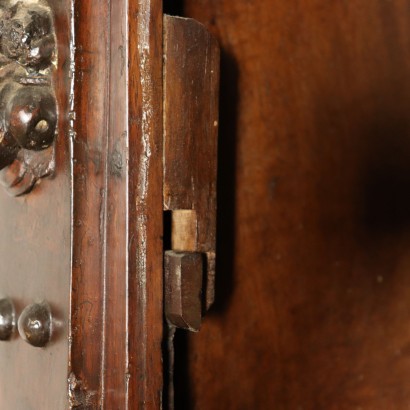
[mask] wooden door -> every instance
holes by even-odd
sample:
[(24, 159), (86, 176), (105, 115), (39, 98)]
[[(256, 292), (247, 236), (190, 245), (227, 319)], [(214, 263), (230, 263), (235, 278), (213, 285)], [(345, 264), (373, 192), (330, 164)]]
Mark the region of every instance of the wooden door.
[[(0, 277), (0, 292), (2, 300), (8, 298), (15, 307), (15, 322), (27, 306), (45, 301), (49, 304), (54, 318), (53, 338), (46, 348), (37, 348), (25, 342), (15, 329), (11, 336), (0, 342), (0, 408), (7, 410), (67, 409), (67, 385), (69, 345), (70, 292), (72, 227), (71, 222), (71, 161), (68, 117), (64, 114), (69, 112), (69, 72), (70, 10), (65, 0), (55, 0), (50, 10), (48, 3), (40, 2), (34, 6), (21, 3), (14, 7), (12, 2), (0, 1), (0, 9), (2, 25), (1, 66), (1, 133), (3, 142), (8, 130), (4, 128), (4, 108), (22, 88), (40, 96), (43, 89), (48, 89), (49, 85), (41, 85), (41, 79), (47, 81), (54, 75), (51, 92), (57, 103), (60, 113), (56, 127), (57, 137), (53, 146), (44, 151), (20, 151), (19, 156), (12, 164), (1, 171), (0, 206), (1, 217), (0, 228), (0, 252), (2, 259)], [(43, 47), (45, 64), (28, 66), (23, 61), (25, 48), (20, 41), (26, 34), (33, 46), (27, 47), (29, 52), (36, 47)], [(38, 78), (40, 83), (36, 86), (18, 84), (18, 70), (14, 64), (14, 56), (24, 69), (23, 79)], [(47, 61), (48, 37), (54, 37), (53, 52), (48, 56), (54, 61)], [(7, 84), (17, 84), (18, 89), (9, 95), (4, 90)], [(30, 194), (18, 196), (30, 189), (35, 180), (43, 174), (49, 176), (38, 180)], [(8, 78), (7, 72), (10, 65), (15, 71), (16, 77)], [(1, 309), (1, 327), (4, 328), (6, 317)], [(41, 35), (34, 32), (38, 29), (43, 31)], [(36, 105), (35, 95), (31, 102)], [(11, 42), (14, 33), (15, 43)], [(37, 68), (44, 73), (39, 75)], [(42, 170), (40, 174), (35, 169)]]
[[(2, 17), (1, 76), (2, 88), (1, 117), (2, 168), (0, 198), (1, 220), (0, 251), (3, 261), (0, 276), (0, 294), (14, 305), (14, 319), (19, 321), (19, 329), (0, 345), (0, 405), (2, 409), (25, 410), (78, 408), (83, 409), (161, 408), (162, 391), (163, 265), (162, 144), (162, 6), (159, 0), (127, 1), (99, 1), (44, 0), (21, 2), (2, 0), (0, 6)], [(33, 338), (36, 329), (44, 329), (43, 316), (26, 309), (31, 303), (46, 304), (52, 315), (51, 338), (37, 342)], [(37, 146), (34, 136), (55, 129), (56, 137)], [(15, 95), (21, 92), (29, 100), (25, 106), (17, 102)], [(47, 107), (54, 110), (47, 119), (42, 117)], [(28, 142), (26, 147), (19, 138), (21, 133)], [(32, 343), (25, 343), (19, 333)]]
[[(216, 302), (198, 334), (176, 333), (175, 378), (176, 408), (215, 409), (406, 409), (410, 403), (408, 278), (409, 258), (408, 204), (409, 124), (407, 110), (410, 102), (408, 5), (406, 0), (333, 2), (318, 0), (310, 2), (202, 0), (185, 0), (177, 12), (201, 21), (218, 37), (222, 47), (222, 68), (219, 167), (219, 219)], [(115, 1), (33, 0), (27, 1), (1, 0), (0, 52), (0, 183), (1, 232), (0, 308), (10, 309), (0, 322), (10, 317), (20, 325), (0, 346), (0, 407), (6, 409), (160, 409), (163, 402), (163, 255), (164, 249), (163, 204), (163, 13), (161, 0)], [(51, 317), (52, 332), (35, 335)], [(45, 139), (55, 127), (55, 138)]]
[(410, 404), (409, 322), (410, 318), (409, 251), (410, 78), (410, 47), (409, 2), (404, 0), (303, 1), (259, 0), (185, 0), (179, 12), (203, 22), (218, 38), (222, 46), (219, 176), (219, 203), (216, 303), (212, 313), (205, 319), (200, 334), (177, 334), (176, 374), (177, 408), (212, 409), (370, 409), (374, 410), (407, 409)]

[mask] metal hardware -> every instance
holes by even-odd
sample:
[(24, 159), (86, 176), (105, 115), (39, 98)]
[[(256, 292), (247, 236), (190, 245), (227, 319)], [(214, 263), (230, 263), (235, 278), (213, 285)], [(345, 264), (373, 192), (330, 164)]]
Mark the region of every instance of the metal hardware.
[(14, 306), (12, 302), (9, 298), (0, 299), (0, 341), (6, 341), (10, 339), (15, 329), (16, 319), (15, 310)]
[(18, 330), (21, 337), (28, 343), (35, 347), (44, 347), (50, 341), (52, 332), (52, 316), (50, 307), (47, 302), (43, 301), (43, 302), (30, 305), (25, 308), (18, 319)]
[[(29, 152), (45, 150), (52, 145), (55, 137), (57, 121), (57, 111), (55, 95), (52, 86), (52, 78), (56, 57), (56, 42), (52, 16), (49, 8), (41, 4), (5, 1), (0, 8), (0, 171), (16, 162), (20, 164), (0, 173), (0, 182), (12, 195), (19, 195), (28, 191), (38, 179), (50, 173), (53, 160), (53, 152), (48, 150), (48, 155), (36, 155)], [(20, 186), (16, 186), (18, 180)]]

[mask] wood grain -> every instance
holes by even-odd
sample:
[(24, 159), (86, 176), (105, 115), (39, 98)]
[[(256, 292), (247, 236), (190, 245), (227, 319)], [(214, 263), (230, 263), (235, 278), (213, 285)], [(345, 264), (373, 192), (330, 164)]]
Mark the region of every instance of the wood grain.
[(166, 251), (164, 258), (165, 301), (164, 306), (165, 315), (169, 325), (195, 332), (199, 331), (202, 319), (202, 297), (203, 271), (203, 255), (196, 252), (184, 252)]
[[(172, 211), (172, 244), (174, 250), (203, 252), (207, 257), (206, 304), (207, 309), (212, 305), (214, 298), (216, 227), (216, 189), (217, 149), (219, 102), (219, 65), (220, 61), (219, 46), (215, 39), (204, 26), (193, 20), (169, 16), (164, 16), (164, 210)], [(181, 215), (195, 215), (196, 235), (191, 235), (191, 239), (186, 241), (187, 247), (183, 247), (178, 230), (183, 229)], [(196, 211), (187, 214), (186, 211)]]
[(129, 233), (130, 256), (129, 263), (129, 323), (128, 342), (130, 346), (130, 360), (129, 408), (160, 408), (162, 400), (163, 375), (162, 365), (163, 299), (163, 249), (162, 168), (163, 143), (162, 98), (163, 93), (162, 82), (163, 53), (162, 0), (140, 0), (136, 2), (129, 2), (129, 71), (130, 75), (128, 84), (129, 100), (128, 120), (130, 137), (129, 160), (129, 204), (130, 208)]
[(100, 405), (103, 394), (103, 371), (102, 354), (104, 347), (103, 331), (104, 271), (104, 253), (105, 239), (104, 224), (106, 191), (105, 186), (106, 181), (105, 170), (108, 132), (107, 119), (109, 114), (108, 103), (109, 85), (108, 81), (109, 65), (109, 57), (108, 53), (109, 37), (108, 2), (100, 0), (96, 3), (81, 2), (75, 5), (74, 15), (75, 33), (75, 70), (74, 74), (75, 85), (74, 92), (76, 117), (74, 127), (73, 155), (74, 159), (73, 191), (73, 262), (71, 304), (70, 385), (70, 403), (73, 407), (96, 408)]
[(143, 0), (135, 2), (99, 0), (93, 3), (85, 2), (75, 3), (75, 75), (74, 106), (76, 112), (74, 150), (74, 220), (71, 335), (70, 380), (71, 406), (81, 408), (159, 408), (162, 394), (162, 365), (161, 361), (162, 319), (162, 146), (162, 10), (160, 1)]
[(2, 409), (119, 409), (160, 408), (162, 393), (162, 360), (163, 298), (162, 233), (162, 9), (160, 0), (141, 0), (137, 2), (99, 0), (92, 2), (53, 0), (50, 4), (55, 14), (58, 45), (58, 68), (55, 79), (59, 111), (59, 134), (56, 146), (56, 172), (54, 178), (43, 181), (29, 197), (13, 199), (0, 191), (0, 206), (3, 216), (0, 252), (5, 260), (0, 278), (0, 293), (13, 299), (18, 315), (27, 304), (44, 299), (48, 301), (59, 326), (51, 344), (41, 351), (16, 338), (2, 346), (4, 350), (1, 361), (4, 371), (0, 377), (0, 405)]
[(185, 15), (199, 20), (212, 30), (222, 44), (222, 85), (219, 174), (219, 224), (216, 304), (212, 316), (207, 316), (200, 333), (180, 340), (175, 362), (182, 364), (182, 350), (187, 349), (187, 366), (178, 370), (176, 377), (180, 408), (211, 409), (370, 409), (375, 410), (406, 409), (410, 402), (409, 308), (410, 286), (409, 163), (410, 43), (409, 4), (406, 0), (332, 2), (321, 0), (307, 2), (204, 0), (185, 0)]

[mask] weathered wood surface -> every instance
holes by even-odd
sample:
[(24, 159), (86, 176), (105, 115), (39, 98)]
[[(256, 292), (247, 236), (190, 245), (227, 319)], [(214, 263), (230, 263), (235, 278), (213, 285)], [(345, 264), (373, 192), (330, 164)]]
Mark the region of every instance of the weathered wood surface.
[(48, 0), (54, 14), (58, 52), (57, 75), (54, 82), (59, 111), (58, 134), (56, 142), (55, 171), (52, 177), (42, 180), (29, 195), (18, 198), (11, 197), (0, 186), (0, 253), (1, 257), (0, 286), (1, 295), (10, 297), (15, 304), (17, 316), (28, 304), (45, 299), (50, 303), (53, 314), (58, 323), (50, 344), (44, 349), (35, 348), (22, 340), (17, 333), (9, 342), (0, 342), (0, 409), (12, 410), (63, 409), (67, 407), (68, 329), (71, 261), (70, 256), (70, 141), (68, 133), (69, 73), (69, 34), (70, 8), (68, 0)]
[(213, 409), (366, 409), (379, 410), (408, 408), (410, 401), (410, 301), (410, 228), (409, 224), (410, 124), (410, 44), (409, 5), (407, 0), (334, 2), (325, 0), (302, 2), (230, 0), (185, 0), (185, 15), (200, 20), (216, 34), (222, 45), (221, 126), (220, 130), (218, 251), (216, 304), (212, 316), (206, 316), (200, 333), (191, 335), (176, 355), (177, 366), (183, 351), (187, 351), (187, 367), (177, 369), (177, 395), (186, 402), (178, 408)]
[(160, 408), (162, 389), (162, 354), (161, 350), (163, 314), (162, 309), (163, 286), (162, 245), (162, 9), (160, 0), (143, 0), (136, 2), (99, 0), (92, 2), (75, 2), (75, 34), (76, 32), (74, 107), (76, 114), (74, 125), (74, 218), (71, 335), (70, 398), (72, 406), (96, 408)]
[(48, 301), (60, 326), (46, 349), (35, 349), (18, 338), (2, 345), (4, 352), (0, 357), (3, 371), (0, 377), (0, 407), (6, 409), (93, 409), (160, 408), (162, 397), (163, 260), (162, 153), (162, 9), (160, 0), (143, 0), (136, 2), (99, 0), (92, 2), (74, 2), (55, 0), (49, 3), (55, 15), (58, 46), (58, 68), (54, 79), (58, 101), (59, 121), (54, 177), (43, 182), (28, 196), (15, 200), (0, 192), (2, 219), (0, 242), (3, 272), (0, 276), (0, 293), (14, 300), (18, 315), (27, 304), (44, 299)]
[(219, 76), (220, 56), (218, 43), (205, 27), (193, 20), (169, 16), (164, 16), (164, 210), (172, 211), (172, 249), (178, 251), (194, 251), (204, 253), (207, 259), (205, 301), (206, 307), (210, 307), (214, 299), (216, 229), (216, 186), (219, 95)]
[(169, 322), (174, 326), (192, 331), (199, 331), (202, 319), (202, 300), (203, 268), (204, 261), (202, 255), (196, 252), (184, 252), (166, 251), (164, 259), (165, 287), (165, 315)]

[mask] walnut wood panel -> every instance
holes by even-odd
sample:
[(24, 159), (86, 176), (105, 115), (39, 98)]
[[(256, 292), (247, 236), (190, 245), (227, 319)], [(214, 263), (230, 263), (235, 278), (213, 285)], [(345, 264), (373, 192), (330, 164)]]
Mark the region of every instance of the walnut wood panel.
[(301, 2), (230, 0), (185, 0), (185, 15), (200, 20), (216, 34), (222, 45), (222, 86), (219, 173), (219, 224), (216, 303), (212, 316), (207, 316), (200, 333), (177, 339), (177, 344), (186, 343), (176, 354), (177, 365), (182, 363), (181, 351), (187, 349), (187, 365), (176, 372), (179, 408), (212, 409), (407, 409), (410, 403), (410, 247), (409, 211), (410, 207), (410, 47), (409, 2), (404, 0), (331, 2), (324, 0)]
[(0, 292), (2, 296), (8, 296), (15, 303), (17, 316), (28, 304), (45, 299), (50, 303), (53, 314), (59, 323), (53, 336), (52, 341), (44, 350), (28, 345), (16, 334), (9, 342), (0, 342), (0, 409), (12, 410), (65, 409), (67, 402), (67, 379), (69, 294), (71, 263), (70, 247), (71, 233), (70, 200), (70, 142), (67, 119), (69, 90), (69, 34), (70, 8), (68, 0), (49, 0), (48, 4), (52, 7), (55, 24), (58, 52), (58, 61), (57, 74), (54, 83), (58, 102), (59, 116), (54, 175), (41, 181), (29, 195), (17, 198), (9, 196), (3, 188), (0, 189), (0, 207), (1, 217), (0, 254), (2, 259), (0, 274)]
[(76, 114), (74, 125), (74, 218), (70, 369), (70, 405), (75, 408), (160, 408), (162, 389), (161, 341), (162, 337), (162, 92), (162, 6), (158, 0), (142, 0), (138, 2), (99, 0), (95, 2), (75, 2), (74, 7), (75, 39), (75, 70), (74, 107)]

